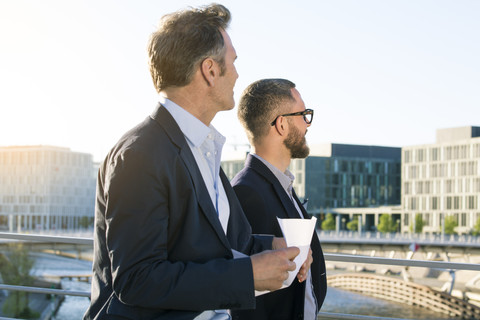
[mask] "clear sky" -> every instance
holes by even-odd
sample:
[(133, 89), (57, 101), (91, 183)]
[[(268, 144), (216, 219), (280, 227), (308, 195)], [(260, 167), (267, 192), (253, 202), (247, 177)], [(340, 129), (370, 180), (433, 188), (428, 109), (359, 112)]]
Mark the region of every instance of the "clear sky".
[[(250, 83), (261, 78), (281, 77), (294, 81), (307, 106), (315, 110), (315, 116), (306, 138), (310, 145), (327, 142), (390, 146), (400, 146), (434, 143), (436, 129), (480, 124), (480, 0), (321, 0), (317, 1), (257, 0), (218, 1), (231, 9), (233, 19), (229, 31), (238, 55), (236, 66), (240, 75), (235, 91), (237, 101), (243, 89)], [(147, 41), (162, 15), (190, 5), (195, 6), (207, 4), (211, 1), (117, 0), (0, 0), (0, 146), (45, 144), (68, 147), (75, 151), (92, 153), (95, 160), (100, 161), (121, 135), (146, 117), (154, 109), (157, 99), (148, 70), (146, 49)], [(217, 115), (213, 123), (227, 138), (227, 144), (247, 144), (246, 136), (237, 121), (235, 109)]]

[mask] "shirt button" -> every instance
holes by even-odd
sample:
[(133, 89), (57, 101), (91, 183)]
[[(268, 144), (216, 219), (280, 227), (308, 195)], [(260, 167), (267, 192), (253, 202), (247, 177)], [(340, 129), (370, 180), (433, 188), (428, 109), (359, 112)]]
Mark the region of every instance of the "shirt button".
[(212, 140), (213, 140), (213, 136), (210, 132), (210, 135), (209, 133), (207, 137)]
[(217, 151), (214, 151), (214, 154), (217, 155)]
[(206, 152), (205, 156), (206, 155), (208, 157), (212, 156), (211, 155), (211, 152)]

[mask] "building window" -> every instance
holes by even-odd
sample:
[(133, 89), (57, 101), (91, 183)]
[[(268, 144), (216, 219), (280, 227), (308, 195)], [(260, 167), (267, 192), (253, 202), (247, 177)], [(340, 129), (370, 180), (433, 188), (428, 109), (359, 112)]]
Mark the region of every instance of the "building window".
[(454, 209), (461, 209), (462, 204), (461, 201), (461, 197), (459, 196), (455, 196), (454, 199)]
[(437, 164), (432, 164), (430, 167), (430, 177), (432, 178), (436, 178), (438, 175), (438, 168)]
[(405, 150), (404, 155), (404, 162), (406, 163), (410, 163), (411, 161), (410, 156), (411, 158), (411, 151), (409, 150)]
[(460, 226), (465, 227), (467, 224), (467, 214), (465, 213), (461, 213)]
[(409, 182), (405, 182), (404, 185), (404, 194), (406, 195), (410, 194), (410, 184)]
[(453, 197), (450, 196), (446, 197), (446, 208), (447, 210), (451, 210), (452, 208), (452, 198)]
[(480, 143), (478, 144), (473, 145), (474, 152), (472, 153), (474, 153), (474, 157), (476, 158), (480, 157)]
[(432, 161), (436, 161), (440, 158), (438, 158), (439, 149), (437, 148), (433, 148), (431, 149), (430, 150), (430, 160)]
[(417, 150), (416, 151), (416, 161), (419, 162), (423, 162), (424, 160), (424, 149), (419, 149)]
[(434, 210), (438, 210), (438, 206), (439, 198), (437, 197), (431, 197), (431, 209)]
[(445, 189), (445, 193), (452, 193), (453, 191), (453, 180), (445, 180), (445, 182), (443, 183), (445, 183), (444, 187)]
[(467, 207), (469, 209), (477, 209), (477, 196), (468, 196), (467, 199), (468, 202)]
[(409, 178), (412, 179), (416, 179), (417, 175), (417, 168), (416, 166), (412, 166), (411, 165), (410, 170), (409, 174), (410, 172)]
[(412, 210), (416, 210), (417, 208), (417, 199), (414, 197), (413, 196), (410, 200), (410, 209)]

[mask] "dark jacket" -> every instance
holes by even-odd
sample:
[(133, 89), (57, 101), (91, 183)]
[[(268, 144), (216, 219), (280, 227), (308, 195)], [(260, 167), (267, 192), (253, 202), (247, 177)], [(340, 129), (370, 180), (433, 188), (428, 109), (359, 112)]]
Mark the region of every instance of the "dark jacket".
[[(252, 155), (248, 155), (246, 161), (244, 169), (238, 173), (232, 181), (232, 185), (252, 228), (252, 233), (267, 234), (272, 234), (278, 237), (284, 236), (276, 218), (300, 218), (296, 208), (276, 177), (264, 163)], [(257, 306), (255, 310), (241, 310), (232, 312), (233, 319), (264, 320), (268, 319), (281, 320), (303, 319), (305, 290), (305, 281), (300, 284), (296, 278), (290, 287), (257, 297)], [(325, 263), (322, 250), (317, 236), (315, 232), (310, 246), (313, 253), (313, 262), (311, 266), (312, 281), (318, 308), (320, 308), (325, 298), (327, 288)], [(309, 218), (309, 216), (293, 191), (295, 200), (301, 209), (304, 217)]]
[(107, 156), (99, 171), (95, 215), (94, 255), (91, 304), (83, 319), (192, 319), (204, 310), (244, 308), (255, 308), (254, 285), (250, 258), (233, 259), (232, 248), (247, 254), (271, 248), (272, 237), (252, 237), (250, 228), (239, 203), (223, 171), (220, 174), (230, 205), (230, 214), (227, 235), (224, 233), (194, 157), (179, 127), (166, 109), (159, 105), (153, 114), (140, 124), (125, 134)]

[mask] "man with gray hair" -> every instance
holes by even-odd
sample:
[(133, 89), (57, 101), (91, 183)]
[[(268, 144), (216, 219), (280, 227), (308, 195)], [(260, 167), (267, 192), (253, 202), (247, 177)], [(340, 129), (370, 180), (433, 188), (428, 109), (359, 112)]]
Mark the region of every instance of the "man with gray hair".
[(280, 288), (290, 271), (295, 269), (294, 257), (300, 252), (296, 247), (286, 248), (284, 239), (271, 236), (254, 236), (230, 184), (220, 167), (221, 150), (226, 139), (210, 124), (216, 113), (234, 108), (233, 88), (238, 76), (234, 64), (236, 53), (226, 29), (230, 20), (230, 12), (222, 5), (213, 4), (208, 6), (180, 11), (164, 16), (159, 29), (152, 35), (148, 48), (151, 74), (156, 88), (161, 96), (160, 102), (152, 114), (122, 137), (109, 153), (100, 168), (98, 174), (95, 217), (94, 254), (91, 304), (83, 319), (230, 319), (227, 309), (255, 308), (255, 290), (274, 290)]

